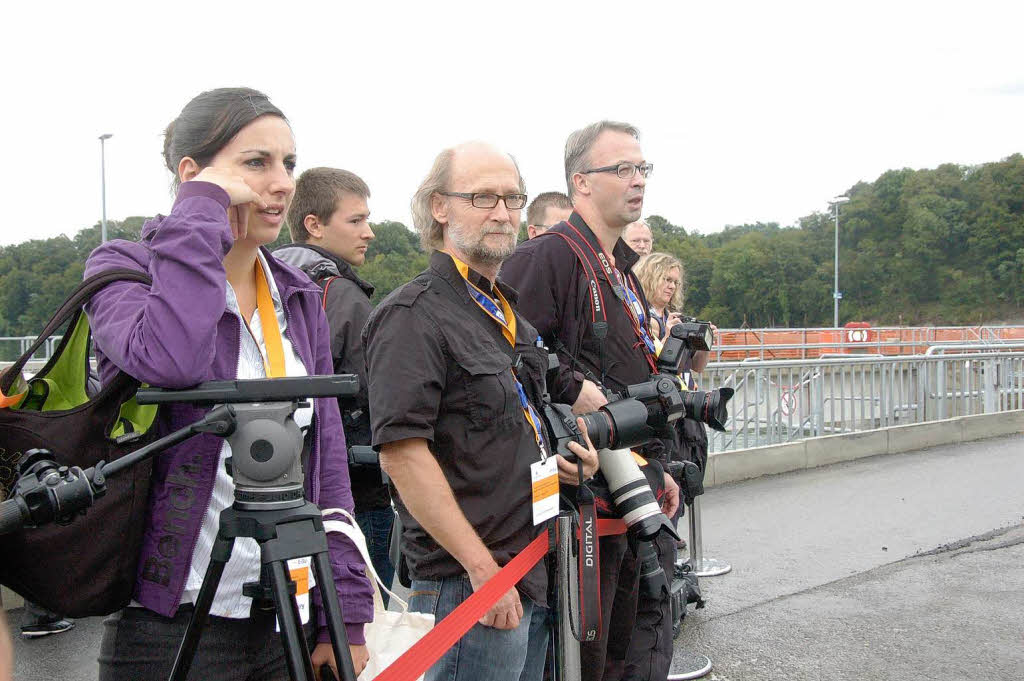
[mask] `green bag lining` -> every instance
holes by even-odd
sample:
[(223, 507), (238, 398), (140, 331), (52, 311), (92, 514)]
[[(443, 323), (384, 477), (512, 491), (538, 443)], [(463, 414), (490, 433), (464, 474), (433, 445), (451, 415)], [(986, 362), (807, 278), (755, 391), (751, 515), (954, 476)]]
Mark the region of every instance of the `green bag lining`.
[[(86, 314), (81, 314), (61, 354), (43, 375), (39, 374), (30, 379), (28, 393), (17, 409), (41, 411), (63, 411), (73, 409), (87, 403), (89, 399), (86, 391), (89, 364), (90, 330)], [(145, 434), (154, 422), (159, 405), (139, 405), (134, 397), (121, 405), (118, 421), (108, 436), (113, 440), (131, 433)]]

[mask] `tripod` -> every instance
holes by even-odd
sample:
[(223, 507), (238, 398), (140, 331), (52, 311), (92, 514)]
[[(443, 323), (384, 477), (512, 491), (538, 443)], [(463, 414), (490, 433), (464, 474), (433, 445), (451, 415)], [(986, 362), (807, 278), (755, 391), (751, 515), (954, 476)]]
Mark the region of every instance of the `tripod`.
[(226, 461), (227, 471), (235, 481), (234, 503), (220, 514), (218, 533), (205, 576), (170, 675), (170, 681), (186, 681), (221, 578), (237, 537), (255, 539), (261, 554), (261, 581), (243, 585), (243, 593), (258, 602), (272, 603), (277, 612), (287, 667), (293, 681), (315, 681), (312, 661), (302, 634), (296, 587), (288, 569), (288, 560), (310, 556), (321, 598), (335, 660), (343, 681), (356, 681), (339, 599), (335, 589), (321, 512), (316, 505), (304, 500), (302, 458), (304, 437), (292, 415), (306, 397), (354, 396), (358, 383), (353, 375), (206, 382), (189, 391), (143, 389), (136, 394), (138, 404), (186, 403), (214, 408), (201, 419), (110, 463), (102, 461), (87, 470), (59, 465), (46, 450), (27, 451), (14, 496), (0, 503), (0, 534), (55, 522), (69, 523), (106, 492), (106, 479), (170, 447), (205, 432), (229, 440), (232, 456)]
[(195, 604), (195, 609), (185, 631), (170, 677), (171, 681), (184, 681), (187, 677), (221, 577), (232, 551), (234, 540), (239, 537), (254, 538), (259, 545), (264, 572), (269, 578), (269, 586), (262, 583), (246, 583), (242, 593), (255, 599), (272, 600), (277, 611), (287, 667), (293, 681), (313, 681), (315, 677), (308, 649), (302, 635), (300, 616), (295, 596), (296, 584), (290, 579), (287, 560), (311, 556), (316, 582), (321, 585), (320, 593), (336, 661), (343, 681), (355, 681), (356, 676), (351, 658), (337, 593), (333, 587), (333, 579), (327, 551), (327, 542), (320, 511), (314, 504), (306, 502), (295, 508), (255, 510), (238, 507), (237, 498), (235, 504), (221, 512), (218, 535), (212, 550), (211, 559)]
[[(310, 654), (302, 635), (300, 612), (296, 599), (296, 583), (292, 581), (287, 561), (310, 556), (319, 590), (335, 659), (343, 681), (357, 681), (328, 555), (328, 546), (320, 509), (304, 499), (301, 459), (304, 438), (292, 415), (301, 402), (295, 400), (220, 405), (207, 418), (218, 419), (206, 427), (229, 439), (232, 455), (224, 464), (235, 483), (234, 503), (220, 513), (218, 533), (197, 599), (171, 671), (170, 681), (186, 681), (221, 578), (237, 538), (253, 538), (259, 545), (262, 565), (260, 582), (243, 584), (243, 593), (258, 602), (272, 602), (277, 614), (287, 667), (293, 681), (314, 681), (315, 677)], [(138, 402), (195, 401), (182, 393), (147, 390), (138, 392)]]

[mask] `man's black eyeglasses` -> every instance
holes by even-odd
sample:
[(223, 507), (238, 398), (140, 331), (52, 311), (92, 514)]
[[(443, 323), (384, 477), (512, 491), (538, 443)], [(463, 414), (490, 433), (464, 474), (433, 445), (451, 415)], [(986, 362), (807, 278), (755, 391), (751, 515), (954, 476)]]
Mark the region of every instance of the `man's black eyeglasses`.
[(492, 193), (438, 192), (440, 195), (461, 198), (470, 200), (474, 207), (484, 209), (492, 209), (496, 206), (499, 199), (503, 201), (508, 210), (520, 210), (525, 207), (528, 199), (527, 194), (515, 194), (499, 195)]
[(580, 171), (584, 174), (603, 172), (615, 172), (618, 177), (622, 179), (629, 179), (633, 177), (636, 171), (639, 171), (644, 178), (648, 178), (653, 169), (653, 164), (647, 163), (634, 164), (625, 162), (614, 165)]

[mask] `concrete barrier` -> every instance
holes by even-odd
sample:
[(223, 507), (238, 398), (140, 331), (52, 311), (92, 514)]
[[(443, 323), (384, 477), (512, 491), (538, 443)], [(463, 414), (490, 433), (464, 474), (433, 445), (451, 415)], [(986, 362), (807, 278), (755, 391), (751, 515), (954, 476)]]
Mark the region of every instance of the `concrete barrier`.
[(705, 480), (706, 487), (752, 478), (827, 465), (873, 456), (914, 451), (932, 447), (982, 439), (1024, 433), (1024, 409), (990, 414), (975, 415), (852, 433), (814, 438), (784, 444), (719, 452), (710, 455)]
[(807, 468), (805, 443), (801, 441), (781, 445), (750, 448), (733, 452), (734, 456), (720, 457), (715, 461), (715, 484), (722, 484), (768, 474), (778, 474)]
[(804, 440), (807, 451), (807, 467), (812, 468), (877, 455), (888, 451), (889, 435), (887, 429), (874, 430), (840, 435), (826, 436)]
[(1003, 436), (1017, 433), (1024, 432), (1024, 410), (961, 417), (962, 433), (961, 441), (965, 442), (993, 437)]
[(888, 453), (898, 453), (923, 449), (941, 445), (959, 443), (962, 437), (962, 426), (959, 418), (949, 419), (910, 425), (890, 427)]

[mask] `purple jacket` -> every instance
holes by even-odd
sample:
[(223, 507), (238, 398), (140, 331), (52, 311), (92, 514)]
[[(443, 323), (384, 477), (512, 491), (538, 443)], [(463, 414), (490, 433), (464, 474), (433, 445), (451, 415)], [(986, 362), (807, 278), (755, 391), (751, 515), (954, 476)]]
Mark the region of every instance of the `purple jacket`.
[[(226, 278), (222, 261), (233, 243), (226, 211), (230, 200), (224, 189), (201, 181), (182, 184), (170, 215), (155, 218), (144, 225), (140, 242), (117, 240), (103, 244), (89, 255), (84, 276), (115, 268), (131, 268), (150, 274), (152, 286), (127, 281), (110, 284), (87, 305), (101, 377), (105, 383), (120, 369), (151, 386), (181, 389), (203, 381), (235, 379), (241, 340), (238, 318), (225, 310)], [(222, 439), (204, 433), (162, 453), (155, 458), (147, 525), (142, 547), (135, 597), (142, 605), (165, 616), (174, 616), (183, 592), (205, 509), (210, 503)], [(329, 330), (320, 303), (320, 289), (298, 270), (284, 264), (264, 251), (283, 303), (287, 326), (285, 333), (310, 375), (333, 373)], [(316, 399), (314, 408), (318, 427), (305, 472), (307, 497), (320, 506), (353, 509), (345, 441), (336, 399)], [(344, 535), (328, 534), (330, 560), (351, 644), (364, 643), (362, 624), (373, 620), (372, 592), (359, 551)], [(165, 405), (156, 426), (160, 437), (200, 419), (207, 410), (185, 405)], [(321, 640), (327, 640), (324, 612), (318, 612)]]

